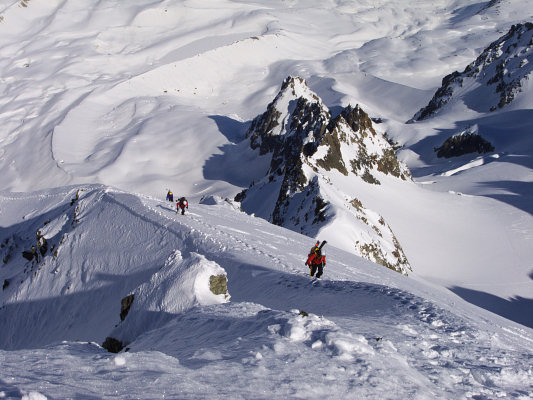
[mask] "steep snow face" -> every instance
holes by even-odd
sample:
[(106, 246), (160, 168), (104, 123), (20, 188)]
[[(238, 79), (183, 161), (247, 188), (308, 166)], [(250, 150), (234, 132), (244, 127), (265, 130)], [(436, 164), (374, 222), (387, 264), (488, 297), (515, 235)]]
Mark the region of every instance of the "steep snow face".
[[(404, 180), (410, 180), (410, 174), (406, 166), (398, 162), (393, 149), (380, 132), (375, 129), (368, 115), (359, 107), (348, 106), (336, 117), (332, 119), (330, 112), (317, 95), (309, 89), (305, 81), (298, 77), (287, 77), (276, 97), (268, 106), (266, 112), (254, 119), (247, 133), (252, 149), (258, 149), (259, 155), (271, 155), (270, 167), (260, 182), (254, 182), (236, 197), (245, 211), (262, 217), (278, 225), (315, 237), (328, 238), (330, 229), (344, 232), (345, 239), (335, 243), (346, 249), (380, 264), (406, 274), (410, 267), (399, 243), (382, 217), (364, 207), (357, 198), (349, 198), (342, 188), (355, 179), (361, 179), (369, 184), (380, 185), (380, 176), (389, 175)], [(344, 182), (340, 185), (331, 186), (331, 176), (337, 176)]]
[(437, 91), (427, 106), (416, 113), (412, 120), (417, 121), (426, 119), (436, 114), (448, 103), (455, 101), (462, 101), (468, 108), (481, 113), (500, 109), (525, 96), (529, 101), (525, 100), (526, 104), (531, 104), (531, 94), (530, 85), (528, 81), (532, 74), (533, 68), (533, 23), (526, 23), (512, 26), (509, 32), (488, 46), (477, 59), (466, 67), (462, 73), (455, 72), (443, 78), (442, 85)]

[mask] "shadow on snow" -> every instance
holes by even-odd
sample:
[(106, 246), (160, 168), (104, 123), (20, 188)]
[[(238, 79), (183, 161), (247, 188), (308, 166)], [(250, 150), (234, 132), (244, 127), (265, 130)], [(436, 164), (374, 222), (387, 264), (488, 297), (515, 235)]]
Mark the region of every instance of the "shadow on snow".
[(533, 328), (533, 299), (530, 299), (518, 296), (508, 300), (502, 298), (485, 292), (484, 292), (456, 286), (449, 289), (468, 302), (497, 314), (503, 317), (528, 327)]
[(219, 130), (227, 139), (230, 142), (219, 147), (221, 154), (213, 154), (205, 163), (203, 167), (203, 175), (206, 180), (223, 181), (238, 187), (248, 187), (253, 180), (263, 176), (267, 172), (262, 164), (257, 162), (258, 157), (258, 153), (250, 148), (249, 143), (245, 138), (245, 133), (249, 126), (250, 122), (240, 122), (224, 116), (210, 116), (216, 123)]
[[(456, 128), (450, 129), (439, 129), (437, 135), (427, 137), (410, 147), (427, 166), (411, 170), (415, 179), (432, 175), (439, 175), (466, 165), (476, 159), (483, 158), (483, 165), (474, 168), (485, 168), (488, 164), (499, 163), (505, 163), (518, 165), (533, 170), (533, 137), (529, 134), (533, 128), (533, 110), (512, 110), (482, 117), (475, 119), (456, 122)], [(533, 196), (533, 183), (520, 180), (500, 180), (481, 182), (484, 189), (483, 196), (490, 197), (507, 203), (533, 215), (533, 206), (531, 200)], [(438, 158), (434, 149), (439, 147), (450, 137), (465, 131), (477, 124), (477, 132), (495, 147), (495, 152), (483, 154), (472, 153), (446, 159)], [(456, 176), (472, 170), (471, 168), (453, 175)], [(508, 191), (509, 195), (501, 194), (502, 189)], [(451, 177), (445, 179), (454, 179)]]

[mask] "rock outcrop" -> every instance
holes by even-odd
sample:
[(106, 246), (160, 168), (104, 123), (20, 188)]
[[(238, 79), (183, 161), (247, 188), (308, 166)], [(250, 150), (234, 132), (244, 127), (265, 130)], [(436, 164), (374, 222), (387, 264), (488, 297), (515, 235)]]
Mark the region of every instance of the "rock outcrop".
[(437, 157), (442, 158), (442, 157), (446, 158), (457, 157), (465, 154), (476, 153), (481, 154), (493, 152), (495, 149), (493, 145), (482, 137), (474, 130), (467, 130), (452, 136), (445, 140), (442, 145), (434, 149), (437, 153)]
[(178, 314), (197, 306), (219, 304), (229, 302), (230, 296), (227, 287), (227, 276), (225, 270), (216, 263), (208, 260), (202, 255), (193, 253), (183, 258), (181, 251), (177, 250), (170, 255), (161, 269), (151, 276), (150, 280), (137, 287), (133, 292), (121, 300), (121, 306), (120, 321), (106, 339), (102, 346), (112, 352), (119, 351), (132, 342), (146, 331), (160, 328), (170, 321)]
[[(411, 180), (410, 173), (406, 166), (398, 161), (393, 149), (382, 133), (376, 130), (370, 117), (358, 106), (348, 106), (338, 115), (333, 117), (320, 98), (310, 89), (301, 77), (287, 77), (278, 94), (264, 113), (253, 120), (246, 135), (252, 149), (256, 149), (260, 156), (271, 155), (269, 167), (263, 179), (255, 182), (236, 196), (235, 200), (240, 202), (243, 210), (266, 219), (275, 224), (315, 237), (321, 229), (333, 223), (340, 208), (349, 209), (348, 213), (356, 226), (375, 234), (376, 238), (366, 240), (356, 235), (361, 243), (357, 244), (354, 236), (353, 247), (357, 253), (371, 259), (368, 252), (361, 251), (361, 244), (373, 244), (387, 254), (392, 253), (384, 247), (384, 237), (393, 235), (376, 234), (376, 228), (364, 223), (370, 219), (364, 215), (364, 208), (357, 210), (348, 205), (351, 199), (338, 188), (332, 190), (339, 195), (332, 195), (330, 190), (323, 189), (334, 178), (345, 179), (347, 184), (352, 179), (362, 180), (368, 184), (379, 185), (382, 177), (387, 175), (403, 180)], [(391, 244), (401, 256), (396, 258), (397, 262), (386, 265), (403, 265), (395, 269), (404, 273), (410, 268), (398, 244)]]
[(107, 337), (101, 346), (109, 352), (114, 353), (118, 353), (124, 348), (123, 343), (119, 340), (112, 337)]
[[(437, 91), (427, 106), (418, 111), (409, 122), (424, 120), (435, 115), (454, 98), (462, 97), (468, 107), (468, 95), (475, 97), (477, 101), (473, 102), (480, 112), (488, 112), (500, 109), (513, 102), (522, 91), (522, 87), (532, 74), (533, 68), (533, 23), (512, 25), (509, 32), (488, 46), (477, 59), (466, 67), (463, 72), (456, 71), (443, 78), (441, 87)], [(481, 103), (479, 99), (485, 99)]]

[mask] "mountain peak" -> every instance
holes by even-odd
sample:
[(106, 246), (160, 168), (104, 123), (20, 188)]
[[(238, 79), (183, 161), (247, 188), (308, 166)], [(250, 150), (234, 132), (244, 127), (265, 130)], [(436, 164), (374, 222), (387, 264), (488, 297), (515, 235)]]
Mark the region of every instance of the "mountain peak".
[[(337, 117), (331, 119), (331, 114), (318, 95), (311, 91), (303, 79), (298, 77), (288, 77), (283, 83), (279, 92), (263, 114), (254, 119), (246, 135), (252, 149), (259, 149), (259, 155), (271, 157), (269, 168), (261, 182), (251, 182), (250, 187), (235, 197), (245, 211), (262, 217), (275, 224), (312, 236), (339, 222), (358, 227), (348, 250), (405, 274), (410, 267), (393, 233), (381, 217), (369, 217), (373, 211), (352, 205), (353, 197), (342, 192), (342, 186), (353, 184), (353, 180), (361, 180), (370, 184), (380, 184), (380, 175), (390, 175), (403, 180), (410, 179), (410, 172), (396, 158), (394, 151), (383, 135), (377, 132), (369, 116), (359, 105), (346, 107)], [(347, 180), (338, 186), (330, 184), (331, 179)], [(350, 210), (344, 218), (338, 218), (346, 209)]]
[(321, 101), (319, 97), (308, 87), (307, 82), (303, 78), (296, 76), (288, 76), (283, 82), (278, 96), (290, 93), (296, 98), (302, 97), (319, 102)]
[[(310, 89), (303, 78), (289, 76), (284, 81), (275, 99), (268, 105), (265, 113), (254, 119), (245, 137), (250, 138), (252, 149), (260, 148), (260, 155), (275, 151), (279, 146), (278, 136), (292, 136), (296, 134), (300, 137), (297, 141), (307, 141), (317, 139), (321, 136), (330, 117), (329, 111), (322, 103), (319, 97)], [(310, 135), (314, 137), (303, 138), (302, 135), (306, 136)]]
[(466, 67), (462, 73), (456, 71), (444, 77), (442, 81), (442, 85), (437, 91), (426, 107), (417, 112), (409, 122), (424, 120), (436, 114), (447, 104), (456, 99), (462, 99), (466, 106), (479, 112), (488, 112), (500, 109), (511, 103), (521, 94), (524, 81), (528, 80), (533, 70), (533, 23), (529, 23), (513, 25), (507, 33), (489, 45), (480, 55), (477, 59)]

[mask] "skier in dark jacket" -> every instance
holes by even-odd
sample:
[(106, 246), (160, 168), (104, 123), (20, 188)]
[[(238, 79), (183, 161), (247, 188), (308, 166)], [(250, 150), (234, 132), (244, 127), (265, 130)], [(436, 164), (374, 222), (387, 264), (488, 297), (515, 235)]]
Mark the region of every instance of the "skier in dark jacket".
[(317, 241), (315, 245), (312, 248), (308, 256), (308, 258), (305, 264), (310, 268), (310, 276), (314, 276), (316, 272), (316, 278), (320, 278), (323, 273), (323, 269), (326, 265), (326, 260), (325, 255), (322, 255), (320, 241)]
[(172, 191), (168, 190), (168, 192), (166, 198), (166, 199), (171, 202), (175, 201), (173, 199), (173, 195)]
[(181, 207), (181, 213), (183, 216), (185, 212), (185, 208), (189, 209), (188, 208), (188, 202), (185, 197), (181, 197), (177, 203), (177, 214), (179, 211)]

